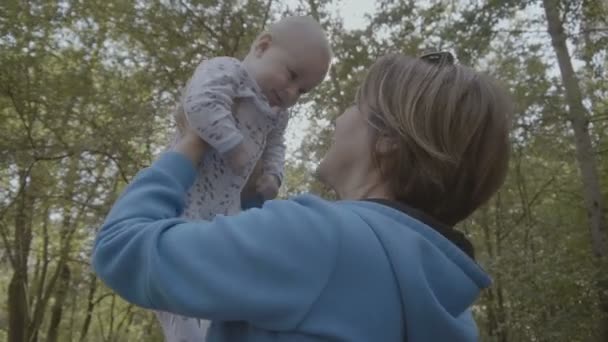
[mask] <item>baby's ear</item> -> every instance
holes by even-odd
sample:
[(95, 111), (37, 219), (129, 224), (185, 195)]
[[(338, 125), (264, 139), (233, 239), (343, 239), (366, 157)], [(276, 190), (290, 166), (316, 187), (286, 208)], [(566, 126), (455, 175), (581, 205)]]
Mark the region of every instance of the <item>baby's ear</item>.
[(272, 37), (271, 33), (267, 32), (265, 32), (260, 35), (259, 35), (254, 44), (254, 50), (255, 54), (257, 57), (261, 57), (272, 44)]

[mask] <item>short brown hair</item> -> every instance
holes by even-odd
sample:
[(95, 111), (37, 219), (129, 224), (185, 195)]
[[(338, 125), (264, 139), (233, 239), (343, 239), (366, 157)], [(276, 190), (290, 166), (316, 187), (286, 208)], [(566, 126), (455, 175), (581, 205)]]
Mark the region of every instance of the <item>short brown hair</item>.
[(383, 154), (376, 148), (374, 153), (383, 176), (387, 179), (395, 199), (425, 212), (443, 222), (452, 225), (462, 221), (492, 196), (503, 183), (507, 173), (510, 148), (509, 135), (512, 104), (510, 97), (494, 80), (465, 66), (452, 64), (434, 64), (422, 59), (395, 54), (382, 57), (371, 66), (357, 94), (357, 103), (361, 112), (369, 115), (368, 120), (375, 129), (376, 147), (379, 137), (386, 137), (395, 143), (391, 152)]

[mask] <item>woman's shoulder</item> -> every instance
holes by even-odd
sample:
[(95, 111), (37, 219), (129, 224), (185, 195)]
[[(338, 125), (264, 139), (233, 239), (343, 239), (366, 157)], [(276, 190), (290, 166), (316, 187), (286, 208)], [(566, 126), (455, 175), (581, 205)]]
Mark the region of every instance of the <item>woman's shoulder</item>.
[(359, 222), (363, 222), (361, 215), (358, 214), (344, 202), (328, 200), (313, 194), (302, 194), (285, 199), (278, 199), (266, 201), (261, 208), (252, 208), (245, 211), (247, 215), (264, 217), (281, 225), (287, 222), (295, 229), (302, 227), (321, 227), (325, 230), (338, 230), (342, 227), (351, 226)]
[(385, 205), (365, 200), (334, 200), (326, 199), (314, 194), (307, 193), (291, 197), (285, 200), (277, 200), (266, 202), (270, 205), (278, 205), (291, 208), (295, 210), (312, 211), (324, 212), (329, 211), (342, 215), (354, 215), (358, 217), (376, 216), (399, 217), (403, 215), (400, 211)]
[[(334, 200), (326, 199), (314, 194), (304, 193), (284, 199), (266, 201), (263, 207), (274, 208), (278, 208), (306, 212), (321, 212), (326, 213), (329, 211), (336, 214), (345, 215), (368, 216), (368, 215), (393, 216), (399, 216), (404, 215), (400, 212), (387, 206), (364, 200)], [(389, 213), (392, 215), (387, 215)]]
[(283, 209), (290, 209), (295, 211), (310, 212), (320, 212), (335, 211), (336, 213), (347, 210), (347, 206), (345, 206), (343, 201), (337, 201), (326, 199), (314, 194), (309, 193), (305, 193), (286, 198), (288, 199), (273, 200), (265, 202), (264, 207), (272, 208), (279, 207)]

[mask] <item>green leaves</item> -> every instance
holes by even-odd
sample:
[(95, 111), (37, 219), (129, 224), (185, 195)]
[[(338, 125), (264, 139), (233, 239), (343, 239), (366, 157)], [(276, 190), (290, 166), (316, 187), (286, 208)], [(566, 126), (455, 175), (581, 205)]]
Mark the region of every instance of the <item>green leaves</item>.
[[(52, 280), (67, 264), (71, 274), (58, 327), (57, 341), (162, 340), (153, 317), (122, 302), (90, 277), (88, 262), (93, 233), (122, 187), (166, 146), (173, 126), (169, 114), (184, 84), (200, 60), (218, 55), (245, 56), (252, 41), (273, 19), (285, 13), (309, 13), (318, 17), (331, 36), (335, 60), (327, 80), (307, 96), (294, 114), (308, 123), (308, 136), (288, 163), (283, 196), (310, 191), (333, 197), (312, 175), (330, 142), (332, 120), (348, 107), (368, 66), (379, 56), (392, 51), (416, 55), (428, 50), (448, 49), (456, 52), (459, 62), (488, 72), (507, 86), (517, 104), (512, 135), (513, 159), (509, 176), (499, 195), (461, 226), (475, 242), (479, 259), (496, 280), (493, 288), (482, 295), (475, 310), (483, 341), (589, 341), (597, 334), (597, 321), (601, 319), (597, 298), (605, 263), (592, 256), (573, 141), (559, 69), (556, 64), (540, 1), (376, 1), (376, 13), (370, 13), (364, 26), (346, 31), (343, 18), (331, 10), (336, 1), (299, 1), (289, 6), (273, 1), (162, 0), (142, 1), (6, 1), (0, 5), (0, 247), (1, 288), (6, 288), (14, 274), (27, 273), (25, 311), (6, 308), (11, 316), (24, 315), (31, 324), (19, 327), (3, 325), (7, 317), (0, 317), (0, 340), (11, 329), (19, 329), (43, 342), (50, 330), (53, 299), (62, 297), (60, 282)], [(581, 3), (569, 1), (560, 8), (566, 21), (566, 33), (590, 122), (590, 132), (605, 195), (608, 191), (608, 112), (606, 8), (600, 0), (586, 0)], [(14, 264), (15, 257), (26, 257), (26, 263)]]

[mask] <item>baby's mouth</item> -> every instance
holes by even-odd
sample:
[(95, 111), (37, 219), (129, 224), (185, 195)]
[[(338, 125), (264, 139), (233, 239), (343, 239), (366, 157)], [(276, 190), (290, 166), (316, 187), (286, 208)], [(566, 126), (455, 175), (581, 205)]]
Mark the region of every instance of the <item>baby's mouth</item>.
[(282, 102), (280, 97), (278, 93), (274, 90), (271, 91), (272, 97), (272, 101), (275, 106), (279, 106), (280, 107), (282, 106)]

